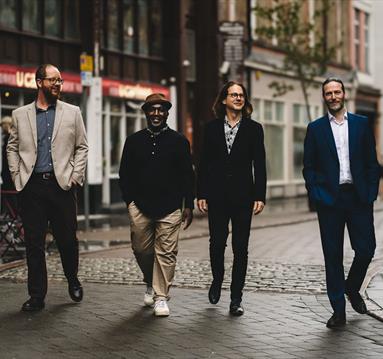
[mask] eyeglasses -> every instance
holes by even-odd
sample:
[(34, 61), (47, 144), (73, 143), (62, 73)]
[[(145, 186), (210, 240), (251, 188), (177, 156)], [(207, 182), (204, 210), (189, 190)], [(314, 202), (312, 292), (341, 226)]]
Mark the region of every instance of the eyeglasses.
[(228, 96), (234, 99), (235, 98), (245, 99), (244, 98), (244, 94), (240, 93), (229, 93)]
[(64, 82), (64, 80), (60, 78), (51, 78), (45, 77), (47, 78), (42, 78), (42, 80), (48, 80), (51, 85), (53, 85), (57, 83), (57, 84), (62, 85)]
[(164, 106), (160, 106), (156, 107), (152, 106), (148, 108), (148, 113), (156, 113), (158, 111), (160, 113), (164, 113), (166, 112), (166, 108)]

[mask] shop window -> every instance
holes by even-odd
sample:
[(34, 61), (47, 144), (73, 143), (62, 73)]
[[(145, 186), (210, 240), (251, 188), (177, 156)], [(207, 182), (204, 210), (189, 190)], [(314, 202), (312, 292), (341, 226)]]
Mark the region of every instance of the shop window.
[(77, 40), (79, 37), (80, 32), (79, 29), (79, 0), (67, 0), (64, 4), (64, 17), (65, 21), (64, 30), (64, 34), (65, 38)]
[(14, 29), (17, 27), (16, 16), (16, 0), (0, 0), (0, 26), (2, 27)]
[(267, 171), (269, 180), (284, 180), (284, 159), (285, 115), (284, 110), (285, 106), (283, 102), (267, 100), (253, 99), (254, 108), (256, 117), (263, 125), (265, 138), (266, 160)]
[(50, 36), (59, 37), (61, 32), (61, 0), (45, 0), (45, 12), (44, 16), (45, 28), (45, 34)]
[(23, 0), (22, 3), (22, 12), (23, 16), (22, 23), (23, 30), (27, 31), (40, 33), (41, 31), (40, 21), (41, 17), (39, 2), (40, 1), (34, 0)]
[[(306, 106), (301, 104), (294, 104), (293, 107), (293, 173), (295, 179), (303, 179), (302, 174), (303, 161), (304, 143), (304, 137), (305, 139), (307, 125), (309, 121), (307, 113)], [(311, 106), (310, 110), (311, 114), (315, 118), (319, 116), (320, 106)]]

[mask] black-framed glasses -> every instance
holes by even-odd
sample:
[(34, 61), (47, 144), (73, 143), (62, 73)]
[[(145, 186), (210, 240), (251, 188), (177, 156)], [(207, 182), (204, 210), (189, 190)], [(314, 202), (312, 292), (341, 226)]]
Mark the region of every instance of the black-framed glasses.
[(57, 84), (62, 85), (63, 85), (64, 81), (62, 78), (54, 78), (44, 77), (46, 78), (42, 78), (42, 80), (48, 80), (51, 85), (53, 85), (57, 83)]
[(228, 97), (229, 96), (234, 99), (235, 98), (245, 99), (244, 98), (244, 94), (240, 93), (228, 93)]

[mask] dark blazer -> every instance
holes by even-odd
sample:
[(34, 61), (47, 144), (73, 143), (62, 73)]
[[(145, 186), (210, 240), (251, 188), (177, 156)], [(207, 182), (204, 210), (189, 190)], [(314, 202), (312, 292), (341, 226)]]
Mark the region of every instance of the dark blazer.
[[(337, 198), (339, 191), (339, 161), (330, 122), (327, 115), (316, 120), (308, 125), (304, 145), (304, 163), (303, 174), (310, 199), (326, 205), (333, 205)], [(354, 185), (359, 198), (364, 203), (372, 203), (376, 198), (378, 193), (379, 177), (379, 165), (377, 161), (374, 135), (366, 117), (349, 113), (348, 114), (349, 147), (350, 163), (350, 167)]]
[(265, 202), (266, 188), (266, 174), (264, 140), (263, 128), (260, 124), (250, 119), (243, 118), (234, 141), (230, 154), (228, 154), (224, 131), (224, 121), (219, 118), (208, 123), (205, 128), (204, 141), (198, 173), (197, 195), (199, 199), (206, 199), (210, 202), (223, 202), (228, 200), (234, 204), (245, 205), (254, 201), (261, 201)]

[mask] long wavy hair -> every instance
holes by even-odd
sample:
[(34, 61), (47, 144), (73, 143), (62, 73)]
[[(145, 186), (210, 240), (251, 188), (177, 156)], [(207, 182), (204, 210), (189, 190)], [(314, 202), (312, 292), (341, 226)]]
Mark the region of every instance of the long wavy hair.
[(234, 85), (237, 85), (241, 87), (243, 91), (245, 103), (242, 112), (242, 118), (250, 118), (253, 111), (253, 107), (249, 101), (247, 92), (244, 86), (240, 83), (233, 81), (229, 81), (223, 86), (217, 96), (212, 109), (215, 116), (219, 119), (223, 119), (226, 115), (226, 105), (222, 103), (228, 95), (228, 89)]

